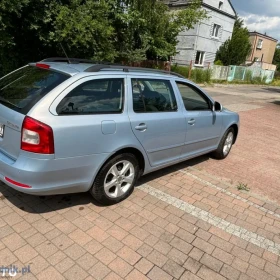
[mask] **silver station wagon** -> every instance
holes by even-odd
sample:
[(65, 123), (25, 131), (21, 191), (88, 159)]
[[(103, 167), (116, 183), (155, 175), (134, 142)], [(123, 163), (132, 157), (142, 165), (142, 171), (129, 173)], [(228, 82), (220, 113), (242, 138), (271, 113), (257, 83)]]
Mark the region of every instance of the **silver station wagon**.
[(237, 137), (239, 125), (239, 115), (224, 108), (193, 83), (176, 74), (163, 71), (106, 64), (96, 64), (90, 61), (79, 59), (50, 58), (36, 63), (32, 63), (15, 71), (0, 79), (0, 180), (10, 187), (25, 193), (37, 195), (50, 195), (90, 191), (94, 198), (102, 204), (111, 204), (121, 201), (131, 194), (139, 176), (210, 152), (219, 160), (227, 157)]

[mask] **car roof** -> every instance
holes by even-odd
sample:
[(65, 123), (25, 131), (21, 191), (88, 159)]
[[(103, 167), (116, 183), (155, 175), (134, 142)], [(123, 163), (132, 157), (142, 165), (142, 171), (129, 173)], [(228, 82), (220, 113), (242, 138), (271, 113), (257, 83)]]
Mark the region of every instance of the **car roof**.
[(111, 63), (97, 63), (89, 60), (72, 58), (68, 59), (62, 58), (48, 58), (36, 63), (30, 63), (29, 66), (36, 66), (44, 68), (47, 67), (50, 69), (60, 72), (68, 74), (68, 75), (73, 76), (79, 73), (93, 73), (100, 74), (100, 72), (113, 75), (118, 73), (124, 73), (124, 72), (128, 75), (152, 75), (161, 76), (167, 78), (167, 77), (172, 78), (176, 77), (180, 79), (186, 79), (182, 75), (168, 71), (161, 70), (157, 69), (147, 68), (133, 67), (122, 65), (115, 64)]

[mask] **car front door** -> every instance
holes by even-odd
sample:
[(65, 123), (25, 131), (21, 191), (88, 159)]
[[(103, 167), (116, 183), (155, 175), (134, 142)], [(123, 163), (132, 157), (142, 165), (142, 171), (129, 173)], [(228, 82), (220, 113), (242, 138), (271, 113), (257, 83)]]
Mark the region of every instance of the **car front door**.
[(182, 111), (178, 109), (178, 107), (173, 88), (170, 81), (167, 79), (153, 78), (140, 76), (140, 77), (135, 76), (129, 79), (129, 96), (131, 99), (129, 103), (129, 116), (132, 130), (138, 140), (146, 151), (151, 167), (160, 166), (180, 159), (181, 154), (185, 139), (185, 133), (186, 127), (185, 118)]
[(192, 84), (186, 82), (176, 81), (178, 92), (181, 95), (184, 109), (184, 114), (186, 125), (187, 123), (185, 142), (182, 151), (182, 158), (188, 158), (192, 157), (212, 151), (216, 149), (219, 143), (221, 133), (222, 125), (222, 117), (219, 112), (212, 111), (213, 106), (213, 102), (197, 87)]

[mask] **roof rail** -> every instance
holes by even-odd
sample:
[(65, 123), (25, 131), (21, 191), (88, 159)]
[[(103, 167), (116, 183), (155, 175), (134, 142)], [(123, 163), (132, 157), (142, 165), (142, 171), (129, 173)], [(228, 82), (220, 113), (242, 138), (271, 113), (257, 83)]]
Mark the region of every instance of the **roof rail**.
[[(72, 58), (68, 58), (70, 59), (63, 57), (53, 57), (51, 58), (47, 58), (41, 61), (44, 62), (65, 62), (69, 63), (69, 60), (71, 64), (88, 63), (92, 64), (96, 64), (99, 62), (95, 61), (86, 59)], [(106, 64), (106, 62), (103, 63)]]
[(177, 73), (163, 70), (149, 68), (135, 67), (121, 65), (111, 64), (97, 64), (95, 65), (90, 67), (85, 70), (85, 72), (98, 72), (104, 69), (110, 69), (121, 70), (124, 72), (136, 71), (143, 72), (147, 72), (172, 75), (182, 78), (186, 78), (185, 77)]

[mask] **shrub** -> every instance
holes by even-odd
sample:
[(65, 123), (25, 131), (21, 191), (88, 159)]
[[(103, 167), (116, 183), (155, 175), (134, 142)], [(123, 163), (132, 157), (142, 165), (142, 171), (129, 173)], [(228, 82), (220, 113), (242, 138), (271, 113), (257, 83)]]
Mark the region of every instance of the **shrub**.
[(188, 78), (189, 72), (189, 67), (185, 66), (180, 66), (176, 64), (177, 65), (172, 65), (171, 67), (171, 71), (179, 74), (187, 78)]
[[(206, 70), (198, 68), (193, 68), (191, 72), (191, 76), (190, 79), (195, 82), (198, 83), (209, 83), (211, 79), (211, 70), (209, 69)], [(174, 65), (172, 66), (171, 67), (171, 71), (182, 75), (187, 78), (188, 78), (190, 69), (188, 66), (184, 66)]]
[(223, 62), (220, 60), (218, 60), (214, 62), (214, 64), (219, 66), (223, 66)]
[(211, 70), (209, 69), (203, 70), (205, 69), (193, 68), (191, 74), (191, 80), (197, 83), (209, 83), (211, 79)]

